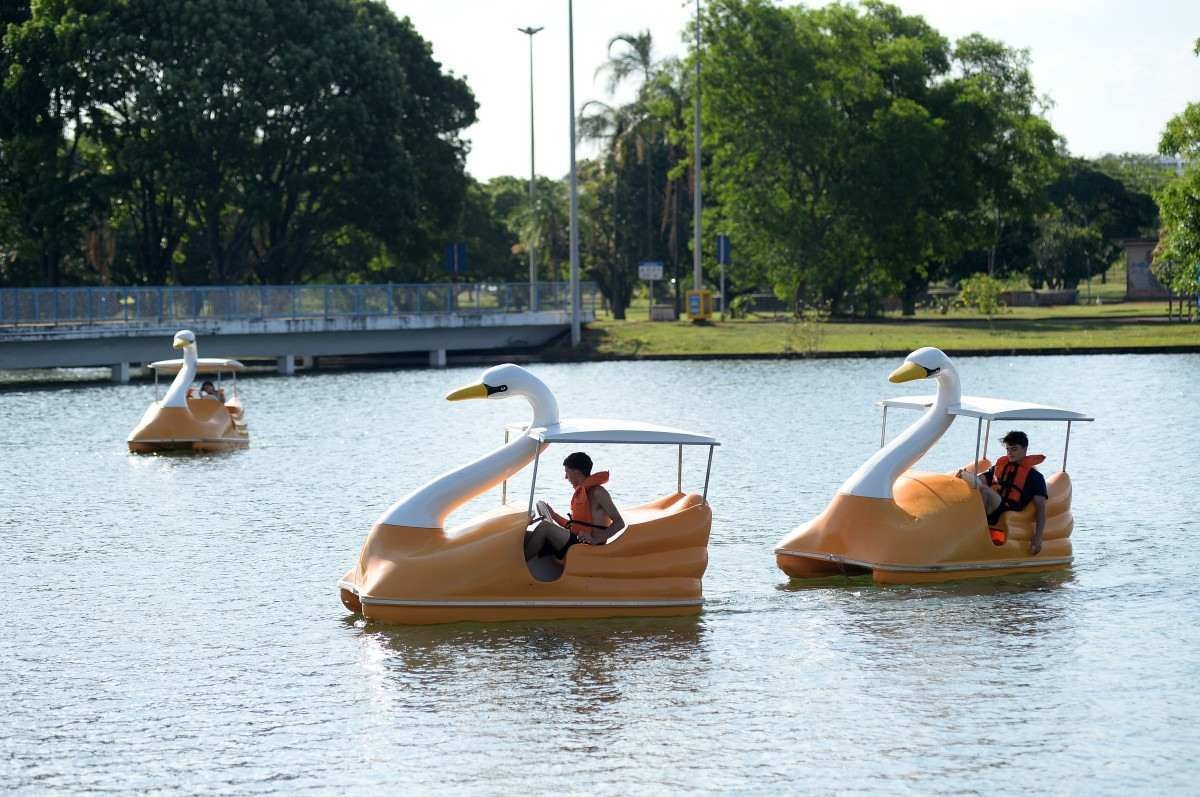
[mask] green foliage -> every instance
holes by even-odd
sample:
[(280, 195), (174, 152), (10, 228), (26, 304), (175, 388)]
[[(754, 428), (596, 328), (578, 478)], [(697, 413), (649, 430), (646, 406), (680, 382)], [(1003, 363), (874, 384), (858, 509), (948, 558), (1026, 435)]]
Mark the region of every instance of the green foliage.
[(1121, 238), (1153, 234), (1157, 225), (1157, 208), (1149, 195), (1128, 189), (1121, 181), (1081, 159), (1074, 159), (1065, 163), (1059, 178), (1048, 187), (1047, 194), (1053, 205), (1037, 219), (1036, 235), (1030, 248), (1032, 262), (1028, 270), (1029, 281), (1035, 287), (1072, 288), (1093, 274), (1104, 274), (1109, 264), (1121, 256)]
[(955, 301), (956, 306), (971, 308), (982, 314), (990, 317), (1004, 312), (1006, 307), (1001, 299), (1001, 295), (1005, 289), (1004, 281), (983, 273), (978, 273), (970, 276), (959, 282), (959, 293)]
[[(1159, 151), (1165, 155), (1180, 156), (1190, 162), (1182, 177), (1167, 184), (1156, 193), (1162, 219), (1163, 227), (1153, 266), (1157, 277), (1176, 293), (1190, 295), (1200, 292), (1200, 102), (1189, 104), (1181, 113), (1169, 120), (1160, 140)], [(1196, 45), (1196, 52), (1200, 56), (1200, 39)]]
[(1175, 166), (1161, 163), (1157, 155), (1152, 154), (1130, 153), (1106, 154), (1096, 159), (1093, 163), (1094, 167), (1105, 174), (1121, 182), (1129, 191), (1145, 195), (1152, 195), (1161, 190), (1176, 177)]
[(1111, 257), (1106, 260), (1106, 255), (1112, 248), (1096, 227), (1071, 223), (1070, 214), (1061, 212), (1041, 218), (1038, 223), (1039, 235), (1034, 246), (1035, 262), (1030, 271), (1030, 281), (1035, 289), (1045, 285), (1051, 288), (1070, 289), (1093, 274), (1103, 272)]
[(663, 261), (667, 277), (675, 277), (676, 301), (683, 286), (688, 234), (691, 218), (691, 178), (689, 166), (691, 143), (689, 72), (676, 59), (655, 60), (649, 32), (615, 35), (609, 42), (609, 61), (597, 71), (608, 75), (609, 94), (628, 79), (638, 80), (634, 100), (619, 106), (593, 100), (585, 104), (579, 122), (580, 137), (600, 142), (604, 148), (595, 161), (581, 169), (582, 254), (589, 273), (597, 282), (617, 317), (622, 318), (637, 281), (637, 264), (643, 260)]
[(743, 284), (768, 283), (779, 296), (838, 314), (875, 315), (888, 295), (900, 294), (909, 313), (928, 284), (972, 252), (984, 252), (988, 269), (995, 270), (998, 251), (1012, 229), (1032, 227), (1032, 219), (1046, 206), (1045, 187), (1057, 170), (1057, 136), (1042, 117), (1029, 75), (1027, 55), (976, 35), (952, 45), (922, 20), (881, 2), (783, 9), (765, 0), (718, 0), (706, 6), (704, 128), (712, 163), (706, 174), (719, 205), (712, 216), (737, 242), (739, 254), (733, 276)]
[[(383, 249), (418, 272), (437, 261), (442, 246), (462, 220), (467, 181), (462, 169), (466, 149), (458, 134), (474, 121), (475, 102), (464, 82), (444, 74), (409, 21), (397, 19), (383, 4), (362, 0), (282, 0), (270, 3), (230, 3), (223, 0), (47, 0), (35, 4), (28, 19), (7, 29), (4, 52), (6, 62), (4, 152), (0, 202), (9, 220), (57, 214), (38, 226), (81, 241), (85, 222), (118, 242), (114, 269), (134, 281), (216, 280), (289, 282), (323, 276), (346, 280)], [(63, 259), (62, 251), (28, 224), (25, 236), (46, 257)], [(30, 158), (8, 156), (31, 148), (35, 132), (45, 144)], [(57, 199), (28, 194), (28, 187), (41, 182)], [(187, 253), (184, 269), (175, 255)]]

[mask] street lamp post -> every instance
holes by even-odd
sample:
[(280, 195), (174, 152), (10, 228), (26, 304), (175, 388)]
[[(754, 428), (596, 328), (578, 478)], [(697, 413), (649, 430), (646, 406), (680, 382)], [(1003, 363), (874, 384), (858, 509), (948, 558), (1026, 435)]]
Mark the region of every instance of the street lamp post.
[(570, 220), (569, 229), (570, 263), (571, 339), (573, 347), (581, 343), (579, 284), (578, 190), (576, 162), (576, 119), (573, 42), (573, 0), (568, 0), (570, 127)]
[[(533, 36), (544, 28), (531, 26), (517, 29), (529, 37), (530, 95), (530, 157), (531, 165), (529, 189), (530, 211), (535, 213), (535, 140), (534, 123), (533, 52), (532, 48)], [(529, 253), (529, 272), (530, 290), (529, 307), (532, 312), (536, 308), (537, 302), (536, 289), (537, 273), (535, 255), (535, 248), (532, 240), (527, 242)]]
[(696, 0), (696, 69), (694, 119), (694, 173), (695, 177), (694, 194), (694, 263), (693, 290), (699, 291), (703, 289), (702, 264), (702, 229), (701, 164), (701, 100), (700, 95), (701, 49), (701, 33), (700, 0)]

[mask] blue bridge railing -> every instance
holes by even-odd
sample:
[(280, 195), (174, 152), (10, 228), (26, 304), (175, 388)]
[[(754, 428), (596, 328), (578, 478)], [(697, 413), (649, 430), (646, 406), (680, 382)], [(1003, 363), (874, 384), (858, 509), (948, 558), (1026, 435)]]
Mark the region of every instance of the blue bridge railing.
[[(442, 313), (520, 312), (570, 309), (568, 282), (546, 282), (528, 283), (478, 283), (382, 284), (357, 285), (165, 286), (49, 288), (0, 288), (0, 327), (35, 325), (149, 324), (171, 322), (355, 317)], [(595, 312), (600, 300), (594, 282), (581, 282), (581, 308)]]

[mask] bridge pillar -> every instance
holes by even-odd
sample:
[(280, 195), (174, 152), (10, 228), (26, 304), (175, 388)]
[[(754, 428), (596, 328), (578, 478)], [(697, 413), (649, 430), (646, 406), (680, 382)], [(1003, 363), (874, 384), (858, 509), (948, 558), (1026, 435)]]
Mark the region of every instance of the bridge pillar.
[(445, 368), (447, 364), (447, 357), (445, 348), (429, 351), (429, 363), (432, 368)]
[(280, 375), (294, 375), (296, 367), (295, 359), (295, 355), (291, 354), (287, 354), (277, 358), (277, 370)]
[(127, 362), (116, 363), (111, 366), (111, 381), (115, 383), (126, 384), (130, 382), (130, 364)]

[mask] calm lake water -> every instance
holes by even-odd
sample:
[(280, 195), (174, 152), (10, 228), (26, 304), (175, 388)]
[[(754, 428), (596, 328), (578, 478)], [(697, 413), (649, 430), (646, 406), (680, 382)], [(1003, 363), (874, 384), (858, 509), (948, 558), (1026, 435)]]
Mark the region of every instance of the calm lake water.
[[(842, 481), (879, 445), (880, 397), (908, 392), (885, 382), (898, 360), (613, 363), (530, 366), (556, 393), (564, 416), (606, 415), (668, 423), (719, 437), (709, 496), (715, 514), (704, 611), (698, 618), (404, 627), (363, 626), (341, 608), (336, 587), (376, 517), (396, 498), (448, 467), (474, 458), (501, 442), (503, 423), (530, 417), (523, 401), (445, 403), (446, 391), (476, 381), (482, 368), (329, 374), (243, 380), (253, 446), (245, 452), (195, 458), (130, 456), (123, 442), (153, 394), (146, 384), (0, 392), (0, 560), (7, 594), (0, 611), (0, 790), (5, 792), (322, 793), (430, 792), (607, 794), (706, 791), (722, 793), (1195, 793), (1200, 761), (1199, 523), (1196, 508), (1200, 355), (959, 359), (965, 393), (1028, 399), (1088, 411), (1098, 420), (1073, 429), (1068, 466), (1075, 481), (1075, 566), (1067, 573), (926, 587), (878, 587), (861, 580), (794, 587), (775, 567), (771, 548), (786, 530), (821, 511)], [(590, 448), (620, 503), (673, 490), (675, 451), (611, 446)], [(975, 426), (960, 420), (922, 464), (949, 471), (973, 458)], [(1025, 424), (1049, 471), (1061, 465), (1064, 429), (1052, 424)], [(558, 467), (543, 468), (538, 495), (561, 505), (569, 496)], [(703, 454), (685, 461), (685, 486), (702, 487)], [(498, 500), (495, 491), (455, 515), (459, 519)], [(917, 416), (893, 410), (889, 435)], [(510, 485), (517, 497), (529, 491), (528, 474)]]

